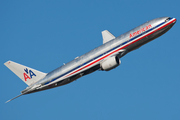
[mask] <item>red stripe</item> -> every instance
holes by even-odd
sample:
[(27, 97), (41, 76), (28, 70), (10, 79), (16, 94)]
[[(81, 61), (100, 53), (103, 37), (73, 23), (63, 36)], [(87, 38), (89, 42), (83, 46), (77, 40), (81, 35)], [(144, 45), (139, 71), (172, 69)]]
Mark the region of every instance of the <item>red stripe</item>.
[(114, 51), (110, 53), (95, 61), (77, 70), (73, 72), (66, 76), (64, 77), (67, 77), (75, 73), (80, 71), (81, 70), (90, 66), (96, 63), (97, 62), (98, 62), (103, 59), (109, 56), (114, 53), (115, 53), (124, 48), (142, 39), (150, 35), (163, 28), (176, 21), (176, 19), (172, 20), (174, 21), (168, 22), (170, 23), (163, 25), (165, 26), (162, 26), (156, 30), (150, 33), (149, 33), (146, 35), (142, 37), (137, 39), (138, 40), (135, 40), (132, 42)]

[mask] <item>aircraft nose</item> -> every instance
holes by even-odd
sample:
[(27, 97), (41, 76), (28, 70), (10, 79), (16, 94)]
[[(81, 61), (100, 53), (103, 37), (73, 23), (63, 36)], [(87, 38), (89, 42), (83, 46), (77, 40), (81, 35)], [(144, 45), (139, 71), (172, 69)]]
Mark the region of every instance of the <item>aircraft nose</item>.
[(176, 22), (177, 21), (176, 18), (175, 18), (170, 17), (165, 20), (168, 21), (170, 20), (170, 23), (168, 23), (174, 25)]
[(173, 23), (175, 24), (177, 20), (178, 19), (174, 18), (174, 22)]

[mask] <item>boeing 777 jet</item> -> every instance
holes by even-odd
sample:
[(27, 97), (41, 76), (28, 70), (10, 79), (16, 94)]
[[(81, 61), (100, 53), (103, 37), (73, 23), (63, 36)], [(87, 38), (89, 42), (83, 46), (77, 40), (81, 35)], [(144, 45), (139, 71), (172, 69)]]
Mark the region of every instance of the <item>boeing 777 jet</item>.
[(14, 98), (7, 101), (8, 102), (22, 95), (23, 95), (40, 91), (60, 86), (67, 84), (83, 76), (91, 73), (97, 70), (106, 71), (112, 70), (121, 64), (120, 58), (132, 51), (151, 41), (167, 32), (176, 22), (176, 18), (166, 17), (160, 17), (162, 18), (157, 18), (149, 21), (123, 34), (117, 37), (116, 37), (106, 30), (102, 31), (103, 43), (102, 45), (81, 56), (76, 58), (68, 63), (63, 65), (49, 73), (44, 73), (23, 65), (16, 63), (12, 61), (8, 61), (4, 64), (13, 72), (23, 81), (28, 85), (28, 87), (22, 91), (20, 95)]

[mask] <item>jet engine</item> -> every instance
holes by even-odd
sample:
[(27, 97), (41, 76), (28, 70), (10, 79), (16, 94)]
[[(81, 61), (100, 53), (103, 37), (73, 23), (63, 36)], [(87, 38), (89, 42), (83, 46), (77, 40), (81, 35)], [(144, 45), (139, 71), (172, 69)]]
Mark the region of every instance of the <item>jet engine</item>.
[(109, 71), (110, 70), (115, 68), (121, 64), (121, 63), (120, 59), (116, 56), (113, 56), (105, 60), (100, 64), (101, 66), (101, 70)]

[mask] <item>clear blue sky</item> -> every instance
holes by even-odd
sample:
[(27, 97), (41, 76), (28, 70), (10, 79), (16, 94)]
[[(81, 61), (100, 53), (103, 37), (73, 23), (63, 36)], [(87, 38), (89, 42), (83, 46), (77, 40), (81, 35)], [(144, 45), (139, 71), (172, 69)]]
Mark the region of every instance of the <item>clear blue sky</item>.
[[(91, 0), (87, 1), (79, 0), (9, 0), (0, 2), (0, 59), (0, 86), (0, 120), (33, 120), (37, 119), (44, 120), (101, 120), (180, 120), (180, 68), (180, 40), (179, 36), (180, 2), (179, 0), (154, 0), (149, 1), (141, 0), (132, 1), (122, 0)], [(101, 31), (106, 29), (116, 36), (118, 36), (139, 25), (149, 20), (164, 16), (168, 16), (177, 18), (177, 22), (172, 29), (162, 36), (138, 49), (128, 54), (121, 59), (122, 63), (119, 67), (108, 72), (99, 71), (83, 77), (67, 85), (53, 89), (23, 96), (6, 104), (6, 101), (20, 94), (20, 91), (26, 88), (26, 84), (22, 81), (7, 68), (4, 66), (4, 62), (11, 60), (19, 63), (47, 73), (79, 56), (102, 44), (102, 40)]]

